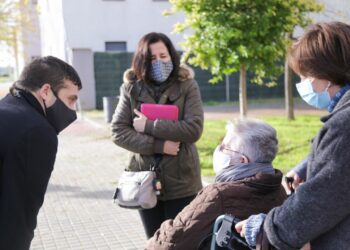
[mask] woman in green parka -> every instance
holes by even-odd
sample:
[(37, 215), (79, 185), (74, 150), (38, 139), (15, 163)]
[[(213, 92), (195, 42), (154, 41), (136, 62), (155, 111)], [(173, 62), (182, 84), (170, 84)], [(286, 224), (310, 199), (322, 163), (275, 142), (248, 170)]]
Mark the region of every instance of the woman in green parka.
[[(164, 220), (174, 218), (195, 196), (202, 187), (198, 153), (195, 144), (202, 134), (203, 126), (203, 109), (198, 85), (194, 79), (193, 71), (188, 67), (180, 64), (179, 56), (169, 38), (161, 33), (149, 33), (142, 38), (134, 55), (131, 68), (124, 73), (124, 82), (120, 89), (120, 99), (112, 121), (112, 128), (113, 140), (117, 145), (130, 151), (131, 155), (126, 169), (133, 171), (140, 171), (149, 170), (155, 159), (156, 154), (162, 156), (159, 166), (160, 170), (161, 193), (158, 197), (157, 204), (155, 208), (138, 210), (147, 236), (149, 239), (159, 227)], [(179, 108), (179, 117), (177, 121), (161, 119), (153, 121), (148, 119), (139, 111), (142, 103), (174, 104)]]

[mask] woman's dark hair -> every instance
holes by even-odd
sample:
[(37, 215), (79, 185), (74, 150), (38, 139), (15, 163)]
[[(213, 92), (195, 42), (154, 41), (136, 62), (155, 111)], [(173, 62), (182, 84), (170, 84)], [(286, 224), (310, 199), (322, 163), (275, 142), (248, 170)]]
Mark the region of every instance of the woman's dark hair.
[(133, 58), (132, 67), (135, 73), (138, 80), (142, 80), (148, 84), (151, 80), (150, 75), (150, 71), (152, 56), (150, 49), (150, 45), (156, 43), (160, 41), (163, 42), (167, 49), (171, 58), (173, 65), (173, 71), (169, 77), (172, 78), (178, 76), (179, 67), (180, 63), (180, 59), (178, 54), (169, 38), (163, 33), (157, 33), (153, 32), (149, 33), (142, 37), (138, 44), (138, 46)]
[(332, 22), (328, 23), (318, 23), (310, 26), (303, 35), (292, 47), (289, 52), (289, 56), (288, 60), (291, 67), (296, 73), (306, 77), (313, 77), (327, 80), (337, 85), (343, 86), (347, 83), (350, 83), (350, 26), (344, 23), (338, 22)]
[(64, 80), (69, 80), (73, 82), (80, 89), (82, 88), (82, 84), (79, 76), (73, 67), (67, 63), (55, 57), (51, 56), (44, 57), (35, 59), (24, 68), (18, 81), (13, 84), (11, 91), (16, 87), (24, 89), (30, 91), (35, 91), (41, 88), (43, 84), (47, 83), (51, 85), (52, 89), (57, 94), (59, 90), (64, 87)]

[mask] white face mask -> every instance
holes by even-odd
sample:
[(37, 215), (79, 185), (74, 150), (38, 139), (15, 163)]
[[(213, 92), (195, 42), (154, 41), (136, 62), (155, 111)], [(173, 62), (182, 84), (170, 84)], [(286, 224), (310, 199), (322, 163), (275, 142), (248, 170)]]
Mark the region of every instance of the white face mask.
[(231, 158), (231, 156), (222, 152), (220, 149), (220, 146), (217, 146), (213, 154), (213, 164), (214, 172), (217, 174), (223, 169), (229, 166), (230, 166)]

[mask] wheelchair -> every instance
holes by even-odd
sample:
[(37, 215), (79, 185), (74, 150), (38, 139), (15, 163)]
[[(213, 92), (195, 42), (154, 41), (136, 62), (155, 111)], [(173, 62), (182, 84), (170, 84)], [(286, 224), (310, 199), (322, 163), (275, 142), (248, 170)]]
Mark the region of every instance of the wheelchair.
[(226, 214), (218, 216), (214, 224), (212, 237), (211, 241), (210, 250), (228, 249), (233, 250), (245, 250), (256, 249), (249, 246), (245, 239), (240, 236), (236, 231), (234, 227), (240, 220), (236, 216)]

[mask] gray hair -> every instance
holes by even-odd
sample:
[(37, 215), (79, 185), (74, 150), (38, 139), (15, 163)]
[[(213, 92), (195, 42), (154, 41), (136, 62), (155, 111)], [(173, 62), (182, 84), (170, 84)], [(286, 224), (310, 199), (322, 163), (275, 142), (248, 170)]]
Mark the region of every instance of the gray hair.
[(249, 158), (250, 162), (271, 163), (274, 159), (277, 153), (278, 149), (278, 141), (276, 135), (276, 131), (273, 127), (266, 123), (262, 121), (254, 119), (240, 119), (232, 123), (231, 121), (226, 127), (227, 131), (226, 137), (228, 135), (230, 139), (229, 142), (233, 149), (237, 150), (245, 155)]

